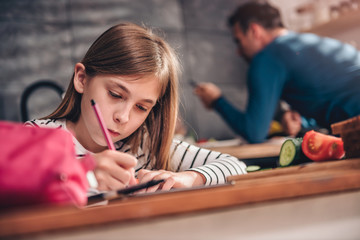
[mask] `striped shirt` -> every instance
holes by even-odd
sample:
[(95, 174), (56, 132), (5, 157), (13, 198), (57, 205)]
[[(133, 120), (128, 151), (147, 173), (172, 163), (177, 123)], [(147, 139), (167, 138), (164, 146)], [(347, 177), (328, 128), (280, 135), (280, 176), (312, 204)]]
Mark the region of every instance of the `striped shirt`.
[[(171, 167), (177, 172), (189, 170), (201, 173), (206, 179), (205, 185), (212, 185), (225, 183), (228, 176), (243, 174), (246, 174), (246, 165), (241, 161), (231, 155), (213, 151), (195, 146), (185, 142), (174, 139), (171, 146)], [(132, 155), (137, 158), (138, 162), (134, 172), (137, 172), (141, 169), (155, 170), (153, 164), (150, 158), (150, 149), (145, 146), (140, 145), (138, 150), (135, 154), (130, 151), (130, 146), (123, 141), (119, 141), (114, 144), (117, 151), (125, 152)], [(39, 127), (60, 128), (67, 130), (66, 125), (66, 119), (46, 119), (44, 120), (34, 120), (26, 122), (25, 125), (35, 126)], [(78, 157), (83, 157), (86, 153), (91, 153), (80, 144), (74, 136), (73, 138), (76, 153)]]

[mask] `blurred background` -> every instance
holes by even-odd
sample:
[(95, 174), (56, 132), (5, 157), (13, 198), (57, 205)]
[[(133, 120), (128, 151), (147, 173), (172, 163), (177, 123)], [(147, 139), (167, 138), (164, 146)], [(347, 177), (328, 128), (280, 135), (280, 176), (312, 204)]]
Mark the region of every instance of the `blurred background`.
[[(188, 134), (193, 135), (195, 139), (212, 138), (222, 140), (236, 137), (232, 131), (215, 112), (207, 111), (193, 94), (190, 79), (200, 82), (207, 81), (217, 84), (232, 103), (241, 109), (245, 109), (247, 100), (246, 77), (247, 66), (243, 60), (236, 55), (236, 49), (225, 21), (238, 4), (246, 2), (246, 0), (81, 0), (0, 0), (0, 120), (22, 122), (20, 102), (25, 89), (40, 80), (51, 80), (65, 90), (72, 76), (74, 64), (79, 61), (92, 43), (100, 34), (111, 26), (123, 21), (128, 21), (149, 26), (157, 30), (179, 54), (183, 67), (181, 79), (181, 115)], [(270, 0), (274, 5), (280, 8), (285, 25), (291, 30), (312, 32), (325, 36), (329, 36), (349, 43), (360, 48), (360, 9), (358, 0)], [(60, 103), (60, 98), (56, 92), (39, 89), (28, 100), (29, 118), (41, 117), (51, 112)]]

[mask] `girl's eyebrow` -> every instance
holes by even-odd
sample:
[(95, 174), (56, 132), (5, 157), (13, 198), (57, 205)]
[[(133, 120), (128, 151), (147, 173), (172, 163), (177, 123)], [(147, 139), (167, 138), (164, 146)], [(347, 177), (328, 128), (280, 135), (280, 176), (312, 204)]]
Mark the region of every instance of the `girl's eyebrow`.
[(130, 94), (129, 90), (124, 86), (123, 85), (119, 83), (115, 83), (116, 85), (128, 94)]
[[(128, 94), (131, 94), (129, 90), (124, 86), (121, 84), (116, 82), (115, 84), (121, 89)], [(143, 99), (141, 100), (150, 104), (154, 105), (156, 103), (151, 99)]]

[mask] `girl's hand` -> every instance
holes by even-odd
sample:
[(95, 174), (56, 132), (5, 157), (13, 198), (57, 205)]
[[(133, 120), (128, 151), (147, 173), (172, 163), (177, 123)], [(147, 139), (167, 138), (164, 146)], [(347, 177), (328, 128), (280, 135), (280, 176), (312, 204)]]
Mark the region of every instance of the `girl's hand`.
[(154, 192), (159, 189), (164, 190), (169, 190), (173, 188), (186, 188), (194, 186), (204, 185), (205, 181), (205, 177), (201, 174), (194, 171), (174, 172), (162, 170), (154, 171), (143, 169), (138, 172), (138, 178), (141, 184), (151, 180), (157, 180), (164, 179), (165, 181), (164, 183), (149, 188), (138, 192)]
[(98, 190), (114, 190), (123, 188), (127, 186), (136, 184), (136, 180), (134, 176), (134, 168), (137, 163), (137, 159), (129, 154), (111, 150), (107, 150), (93, 155), (96, 162), (96, 167), (94, 171), (95, 176), (98, 182)]

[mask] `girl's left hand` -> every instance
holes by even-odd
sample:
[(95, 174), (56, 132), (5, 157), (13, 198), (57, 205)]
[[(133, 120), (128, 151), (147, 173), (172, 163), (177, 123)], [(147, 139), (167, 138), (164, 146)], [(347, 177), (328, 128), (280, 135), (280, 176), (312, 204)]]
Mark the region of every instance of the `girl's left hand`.
[(186, 188), (194, 186), (204, 185), (205, 179), (203, 175), (199, 173), (194, 171), (174, 172), (163, 170), (154, 171), (143, 169), (139, 171), (137, 176), (139, 180), (139, 183), (143, 183), (147, 182), (151, 180), (158, 180), (163, 179), (166, 181), (162, 184), (160, 184), (138, 192), (154, 192), (159, 189), (164, 190), (169, 190), (173, 188)]

